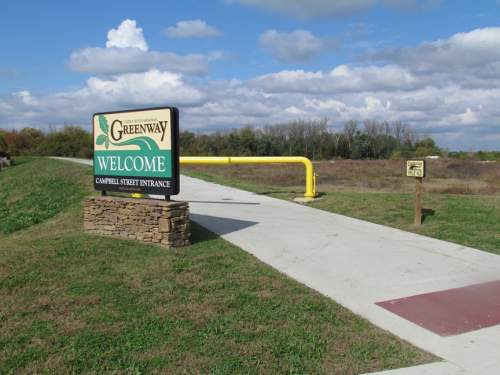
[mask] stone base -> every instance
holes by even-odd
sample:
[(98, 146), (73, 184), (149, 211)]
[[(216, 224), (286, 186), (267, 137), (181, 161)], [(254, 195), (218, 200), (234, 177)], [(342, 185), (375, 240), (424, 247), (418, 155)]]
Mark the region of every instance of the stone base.
[(130, 198), (111, 196), (94, 196), (85, 198), (84, 205), (84, 230), (91, 233), (102, 235), (132, 239), (155, 244), (168, 248), (189, 245), (189, 209), (188, 202)]

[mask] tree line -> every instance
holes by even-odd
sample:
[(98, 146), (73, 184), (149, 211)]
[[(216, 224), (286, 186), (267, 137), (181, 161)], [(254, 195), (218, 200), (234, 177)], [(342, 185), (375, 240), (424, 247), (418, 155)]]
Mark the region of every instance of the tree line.
[(180, 140), (183, 155), (245, 155), (266, 156), (295, 155), (305, 156), (313, 160), (320, 160), (336, 158), (351, 159), (387, 159), (393, 157), (440, 155), (441, 151), (430, 137), (419, 138), (411, 127), (401, 122), (387, 122), (367, 121), (360, 123), (353, 121), (346, 122), (342, 130), (337, 132), (331, 130), (327, 125), (327, 120), (316, 120), (314, 121), (296, 121), (259, 128), (248, 126), (235, 130), (210, 134), (198, 134), (191, 132), (182, 132)]
[(27, 127), (19, 131), (14, 130), (10, 131), (0, 130), (0, 151), (8, 151), (12, 156), (25, 155), (54, 156), (76, 157), (85, 158), (92, 158), (93, 154), (93, 143), (92, 134), (77, 126), (66, 126), (61, 130), (45, 132), (33, 128)]
[[(228, 131), (211, 133), (197, 133), (186, 131), (180, 132), (180, 144), (181, 154), (187, 156), (277, 156), (296, 155), (305, 156), (313, 160), (321, 160), (337, 158), (348, 159), (381, 159), (415, 157), (434, 155), (441, 155), (444, 151), (437, 147), (433, 139), (429, 137), (419, 137), (411, 127), (399, 121), (393, 122), (365, 121), (364, 122), (350, 121), (346, 122), (340, 131), (334, 131), (329, 128), (326, 120), (296, 121), (280, 124), (264, 126), (260, 128), (249, 126)], [(93, 145), (92, 134), (79, 127), (67, 126), (60, 130), (45, 132), (32, 128), (25, 128), (19, 131), (10, 131), (0, 130), (0, 151), (10, 152), (13, 156), (22, 155), (60, 156), (89, 158), (93, 157)], [(457, 153), (456, 157), (462, 157), (464, 153)]]

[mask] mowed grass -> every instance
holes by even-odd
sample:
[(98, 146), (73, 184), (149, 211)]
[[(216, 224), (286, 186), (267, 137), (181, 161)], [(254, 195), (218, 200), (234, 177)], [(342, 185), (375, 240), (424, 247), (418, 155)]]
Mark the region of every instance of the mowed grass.
[(69, 168), (62, 168), (57, 161), (48, 159), (43, 162), (37, 162), (32, 157), (16, 158), (17, 167), (7, 168), (0, 174), (0, 233), (10, 233), (41, 222), (55, 215), (70, 206), (80, 202), (83, 196), (88, 193), (89, 182), (82, 184), (80, 171)]
[[(277, 272), (243, 251), (193, 224), (193, 245), (181, 249), (168, 250), (135, 242), (88, 235), (82, 232), (81, 194), (91, 194), (91, 168), (47, 159), (26, 159), (22, 165), (0, 172), (0, 186), (19, 186), (27, 200), (32, 178), (59, 178), (77, 186), (66, 198), (68, 203), (60, 207), (55, 202), (31, 209), (14, 199), (3, 203), (8, 213), (15, 203), (27, 216), (46, 217), (39, 211), (51, 206), (52, 217), (37, 224), (0, 233), (0, 373), (197, 373), (228, 374), (322, 373), (353, 374), (425, 363), (436, 359), (381, 330), (332, 301)], [(47, 183), (47, 191), (39, 196), (56, 198), (61, 187)], [(14, 228), (20, 218), (10, 215), (2, 218), (2, 224)]]
[(423, 194), (423, 225), (417, 227), (413, 226), (414, 216), (414, 195), (398, 193), (377, 193), (339, 192), (325, 194), (321, 200), (311, 203), (311, 206), (333, 212), (397, 228), (495, 253), (500, 255), (500, 196), (484, 196), (441, 194)]
[[(340, 214), (417, 233), (494, 253), (500, 254), (500, 195), (467, 195), (436, 193), (423, 193), (424, 221), (421, 227), (414, 227), (414, 186), (409, 186), (409, 193), (391, 192), (359, 191), (355, 189), (347, 192), (345, 186), (340, 190), (323, 192), (319, 184), (320, 199), (308, 204), (313, 207)], [(259, 166), (252, 166), (253, 172), (247, 171), (243, 178), (236, 178), (228, 169), (213, 167), (205, 172), (184, 168), (182, 173), (209, 181), (280, 198), (290, 200), (298, 196), (302, 196), (304, 187), (295, 185), (297, 178), (304, 178), (302, 170), (296, 170), (301, 176), (294, 176), (293, 180), (294, 184), (287, 186), (287, 179), (276, 185), (253, 182), (250, 176), (259, 174)]]

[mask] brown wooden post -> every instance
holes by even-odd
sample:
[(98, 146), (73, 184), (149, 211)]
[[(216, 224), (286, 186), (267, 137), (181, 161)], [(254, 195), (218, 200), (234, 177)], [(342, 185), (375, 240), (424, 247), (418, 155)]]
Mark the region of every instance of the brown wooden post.
[(422, 223), (422, 186), (423, 178), (421, 177), (416, 177), (416, 181), (415, 202), (415, 219), (414, 224), (419, 227)]

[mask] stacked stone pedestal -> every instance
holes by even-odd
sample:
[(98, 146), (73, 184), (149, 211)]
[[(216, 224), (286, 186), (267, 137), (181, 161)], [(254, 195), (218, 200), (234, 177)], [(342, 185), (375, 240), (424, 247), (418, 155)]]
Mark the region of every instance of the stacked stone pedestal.
[(85, 231), (96, 234), (137, 240), (160, 245), (167, 248), (184, 246), (189, 245), (189, 208), (187, 202), (154, 200), (150, 199), (140, 199), (110, 196), (97, 196), (86, 198), (84, 204), (84, 227)]

